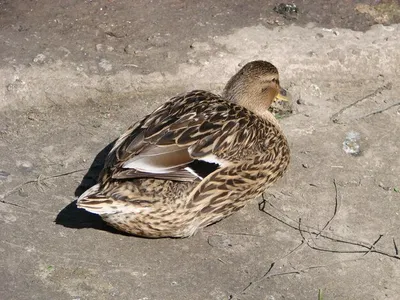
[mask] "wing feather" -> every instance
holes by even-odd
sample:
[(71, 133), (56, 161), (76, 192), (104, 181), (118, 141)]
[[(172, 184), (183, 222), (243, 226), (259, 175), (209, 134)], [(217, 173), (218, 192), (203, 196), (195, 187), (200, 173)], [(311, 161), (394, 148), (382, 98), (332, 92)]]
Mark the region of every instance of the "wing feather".
[[(248, 135), (249, 118), (254, 122), (263, 121), (242, 107), (224, 100), (219, 96), (203, 91), (193, 91), (193, 92), (173, 98), (137, 124), (133, 126), (119, 138), (116, 145), (110, 153), (106, 165), (113, 179), (122, 179), (148, 177), (187, 181), (201, 179), (207, 174), (208, 170), (215, 170), (219, 166), (230, 162), (234, 163), (240, 159), (246, 159), (245, 154), (241, 149), (252, 147), (252, 140), (257, 139), (257, 134)], [(194, 167), (201, 166), (204, 170), (195, 171)], [(192, 163), (196, 161), (202, 161), (201, 165)], [(213, 164), (205, 167), (207, 163)]]

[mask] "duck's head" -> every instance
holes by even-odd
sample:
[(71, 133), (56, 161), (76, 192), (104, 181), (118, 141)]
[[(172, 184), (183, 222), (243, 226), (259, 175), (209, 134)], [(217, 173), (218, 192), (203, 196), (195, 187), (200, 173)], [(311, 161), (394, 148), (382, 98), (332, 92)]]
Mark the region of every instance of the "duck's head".
[(280, 87), (278, 70), (272, 63), (259, 60), (250, 62), (244, 66), (230, 79), (224, 89), (223, 97), (248, 109), (260, 115), (265, 115), (273, 101), (280, 100), (287, 101), (286, 93), (287, 92)]

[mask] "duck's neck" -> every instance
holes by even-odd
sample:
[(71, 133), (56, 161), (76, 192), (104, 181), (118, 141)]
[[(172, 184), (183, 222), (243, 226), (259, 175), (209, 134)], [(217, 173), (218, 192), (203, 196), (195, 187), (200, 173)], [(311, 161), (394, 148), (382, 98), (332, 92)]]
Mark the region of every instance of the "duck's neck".
[[(231, 102), (239, 105), (244, 107), (262, 118), (266, 120), (274, 125), (279, 129), (280, 129), (279, 123), (273, 115), (268, 109), (271, 101), (266, 101), (257, 95), (253, 95), (248, 93), (247, 91), (243, 91), (239, 90), (237, 91), (233, 90), (227, 90), (225, 89), (223, 93), (223, 97)], [(270, 98), (271, 98), (275, 95), (271, 95)]]

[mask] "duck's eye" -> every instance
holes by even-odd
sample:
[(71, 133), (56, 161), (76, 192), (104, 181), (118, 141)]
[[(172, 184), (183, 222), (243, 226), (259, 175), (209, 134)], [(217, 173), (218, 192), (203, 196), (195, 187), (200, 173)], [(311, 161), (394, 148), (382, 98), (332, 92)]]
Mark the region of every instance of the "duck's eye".
[(278, 84), (279, 86), (279, 80), (275, 78), (271, 80), (273, 81), (271, 82)]

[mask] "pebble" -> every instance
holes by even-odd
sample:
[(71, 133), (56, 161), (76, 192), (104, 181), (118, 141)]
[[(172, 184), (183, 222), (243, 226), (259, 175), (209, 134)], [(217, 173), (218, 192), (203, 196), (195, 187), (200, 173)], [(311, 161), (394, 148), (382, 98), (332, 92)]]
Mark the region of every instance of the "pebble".
[(112, 65), (109, 61), (105, 59), (101, 59), (101, 61), (99, 63), (99, 67), (103, 69), (103, 70), (107, 72), (112, 70)]
[(42, 54), (38, 54), (33, 60), (34, 64), (35, 63), (43, 64), (45, 61), (46, 57), (45, 55), (41, 53)]
[(27, 161), (17, 161), (16, 163), (17, 167), (18, 167), (22, 169), (27, 171), (31, 171), (33, 168), (33, 164), (31, 162)]
[(133, 46), (129, 44), (125, 46), (124, 49), (124, 53), (129, 54), (135, 54), (136, 51), (135, 50)]
[(321, 97), (322, 94), (320, 89), (319, 86), (316, 85), (316, 84), (312, 84), (310, 85), (311, 93), (312, 95), (316, 97)]
[(382, 188), (383, 190), (388, 191), (390, 190), (390, 187), (386, 186), (381, 182), (380, 182), (378, 186)]
[(302, 98), (298, 98), (300, 99), (297, 99), (296, 103), (300, 105), (304, 105), (305, 103), (305, 102)]
[(359, 155), (361, 151), (360, 144), (360, 135), (359, 133), (354, 131), (347, 132), (345, 140), (343, 142), (343, 150), (348, 154), (354, 155), (355, 156)]
[(106, 50), (110, 52), (111, 52), (115, 49), (111, 46), (107, 46), (103, 44), (96, 44), (95, 49), (96, 47), (96, 51), (101, 52), (105, 52)]
[(207, 43), (201, 42), (195, 42), (190, 45), (190, 48), (197, 51), (201, 51), (204, 52), (209, 51), (211, 50), (211, 46)]
[(24, 191), (26, 190), (20, 189), (18, 191), (18, 195), (25, 198), (29, 196), (28, 192)]

